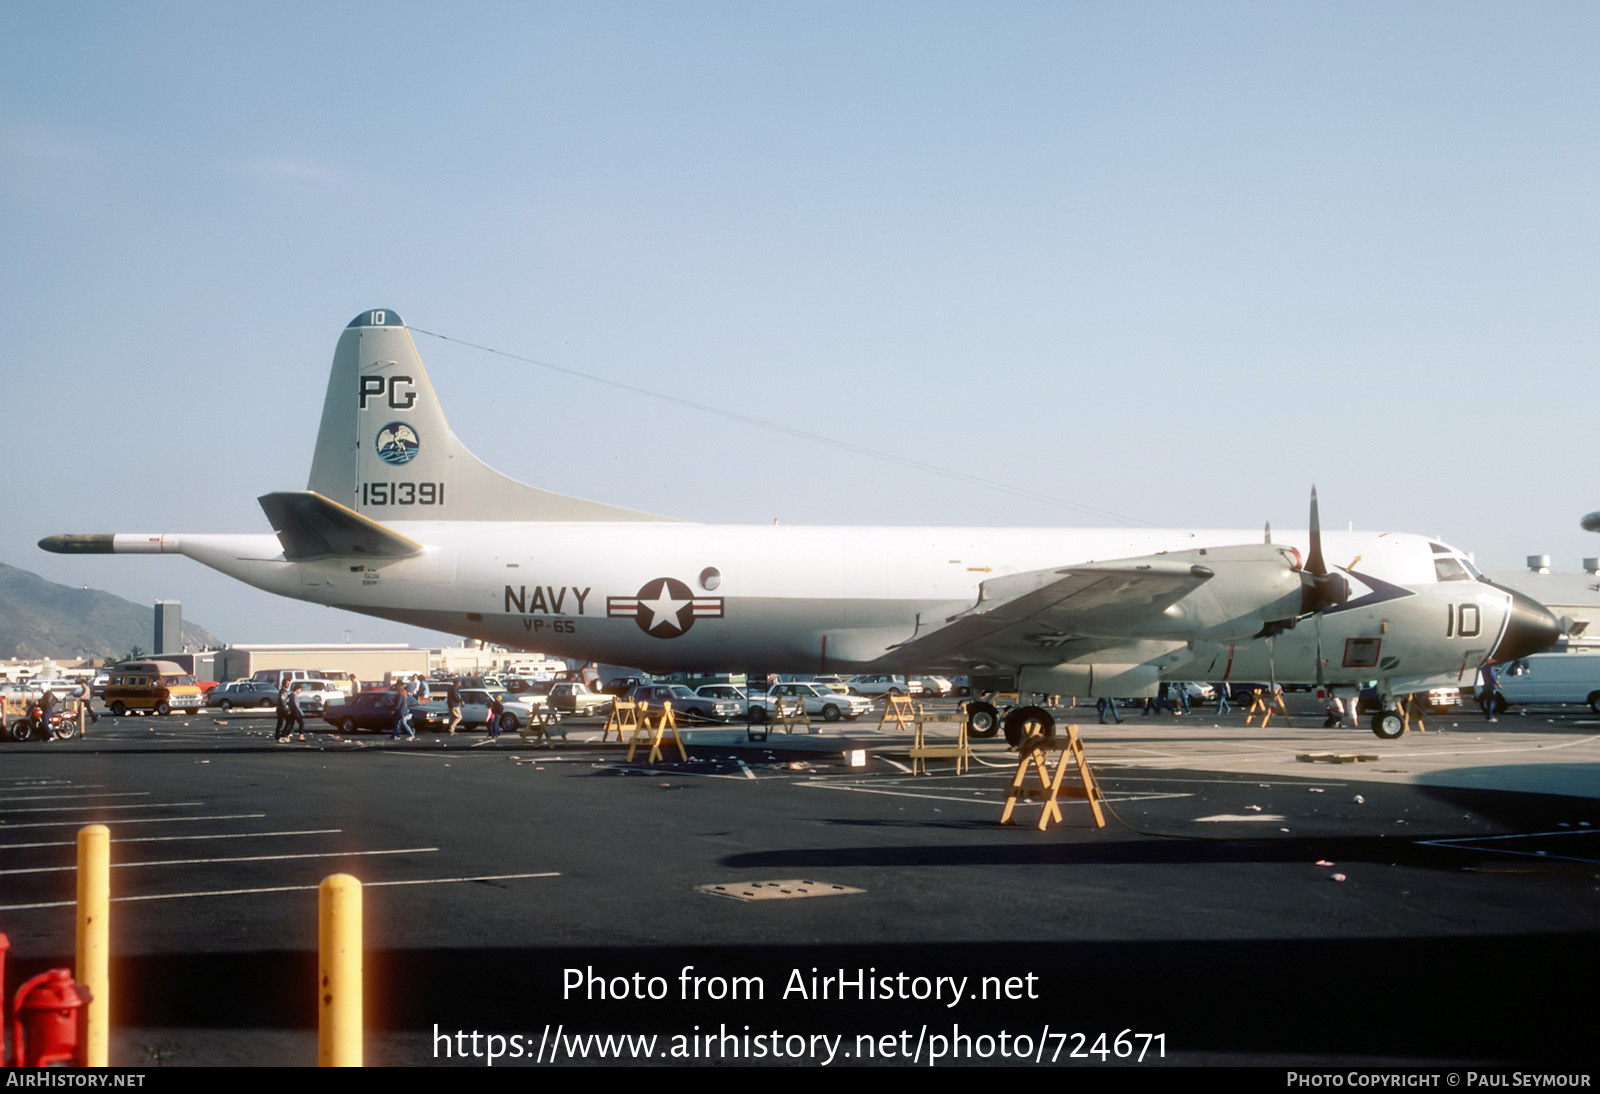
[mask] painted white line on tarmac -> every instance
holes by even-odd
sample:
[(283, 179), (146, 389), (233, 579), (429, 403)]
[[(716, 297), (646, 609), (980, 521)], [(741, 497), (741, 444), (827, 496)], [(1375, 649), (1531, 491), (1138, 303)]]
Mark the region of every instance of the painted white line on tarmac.
[(1509, 847), (1485, 846), (1493, 843), (1512, 840), (1600, 834), (1600, 829), (1590, 828), (1581, 828), (1532, 833), (1518, 833), (1489, 836), (1464, 837), (1417, 841), (1422, 845), (1440, 846), (1453, 849), (1486, 851), (1501, 854), (1584, 863), (1594, 863), (1596, 859), (1554, 854), (1543, 851), (1525, 851)]
[(181, 802), (147, 803), (124, 805), (89, 806), (34, 807), (22, 809), (6, 809), (5, 813), (23, 813), (64, 812), (89, 808), (100, 810), (140, 809), (201, 806), (206, 803), (198, 801), (179, 801)]
[[(176, 893), (113, 897), (112, 903), (170, 900), (227, 896), (241, 896), (278, 893), (317, 891), (321, 885), (296, 885), (244, 889), (180, 892)], [(364, 888), (467, 883), (560, 877), (559, 872), (532, 873), (370, 882), (361, 882)], [(75, 907), (77, 901), (59, 901), (26, 904), (0, 905), (0, 912), (69, 907)]]
[[(421, 847), (394, 849), (357, 851), (335, 851), (297, 854), (229, 857), (111, 863), (111, 868), (118, 869), (162, 866), (209, 865), (216, 864), (375, 856), (414, 853), (430, 853), (439, 851), (438, 847)], [(0, 870), (0, 876), (65, 872), (76, 872), (76, 864), (70, 865)]]
[[(251, 813), (247, 814), (217, 815), (201, 815), (185, 817), (133, 818), (116, 819), (115, 824), (119, 827), (136, 824), (181, 823), (219, 820), (262, 819), (266, 817), (266, 813)], [(80, 827), (95, 822), (85, 820), (40, 821), (17, 824), (4, 824), (4, 831), (9, 832), (26, 829), (76, 826)]]
[[(334, 834), (342, 833), (343, 829), (231, 833), (113, 838), (111, 842), (115, 844), (261, 838)], [(0, 851), (49, 847), (70, 847), (76, 844), (74, 840), (10, 844), (0, 844)]]
[(5, 809), (10, 802), (56, 800), (95, 799), (137, 796), (148, 796), (150, 792), (117, 792), (113, 793), (94, 793), (72, 794), (62, 793), (33, 795), (25, 797), (12, 797), (0, 798), (0, 809)]

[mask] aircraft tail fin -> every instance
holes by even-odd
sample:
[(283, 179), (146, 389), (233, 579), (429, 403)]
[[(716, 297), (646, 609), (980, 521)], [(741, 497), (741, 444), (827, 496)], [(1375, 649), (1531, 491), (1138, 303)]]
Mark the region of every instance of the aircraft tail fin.
[(307, 489), (357, 514), (381, 520), (518, 521), (661, 521), (669, 518), (545, 491), (504, 476), (471, 454), (450, 430), (408, 330), (395, 312), (379, 309), (362, 312), (345, 328), (335, 352)]

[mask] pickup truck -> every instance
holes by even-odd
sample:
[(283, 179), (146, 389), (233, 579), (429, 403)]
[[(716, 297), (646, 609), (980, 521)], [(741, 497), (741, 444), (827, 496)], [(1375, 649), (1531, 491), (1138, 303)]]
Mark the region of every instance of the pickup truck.
[(575, 681), (565, 681), (553, 684), (546, 698), (550, 707), (563, 713), (577, 715), (590, 715), (602, 710), (612, 702), (613, 695), (593, 692), (585, 684)]

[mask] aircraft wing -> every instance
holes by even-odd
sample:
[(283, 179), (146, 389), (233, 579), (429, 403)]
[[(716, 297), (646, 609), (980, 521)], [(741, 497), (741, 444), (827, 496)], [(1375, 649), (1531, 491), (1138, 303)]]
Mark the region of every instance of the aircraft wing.
[(409, 556), (422, 550), (422, 545), (314, 492), (308, 491), (285, 491), (263, 495), (258, 500), (274, 529), (289, 561), (300, 561), (330, 557), (397, 558)]
[(1298, 560), (1291, 548), (1266, 544), (1206, 549), (1024, 572), (982, 582), (978, 603), (930, 631), (917, 634), (873, 666), (910, 668), (954, 662), (1010, 664), (1050, 661), (1049, 651), (1058, 650), (1062, 661), (1093, 649), (1149, 639), (1250, 637), (1272, 621), (1291, 620), (1299, 614), (1302, 588)]

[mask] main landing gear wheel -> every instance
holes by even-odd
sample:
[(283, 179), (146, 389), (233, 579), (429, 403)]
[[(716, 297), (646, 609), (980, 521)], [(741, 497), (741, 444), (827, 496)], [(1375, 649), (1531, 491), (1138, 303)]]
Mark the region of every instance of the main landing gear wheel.
[(1053, 739), (1054, 717), (1044, 708), (1032, 705), (1015, 708), (1004, 717), (1003, 728), (1007, 742), (1013, 749), (1020, 746), (1026, 733), (1026, 725), (1031, 722), (1036, 725), (1038, 734), (1045, 740)]
[(967, 705), (967, 730), (969, 736), (982, 739), (991, 738), (995, 735), (999, 727), (999, 716), (997, 708), (993, 705), (985, 702), (976, 702)]
[(1405, 732), (1405, 722), (1399, 711), (1389, 710), (1383, 710), (1373, 715), (1371, 722), (1372, 729), (1376, 736), (1383, 739), (1397, 739)]

